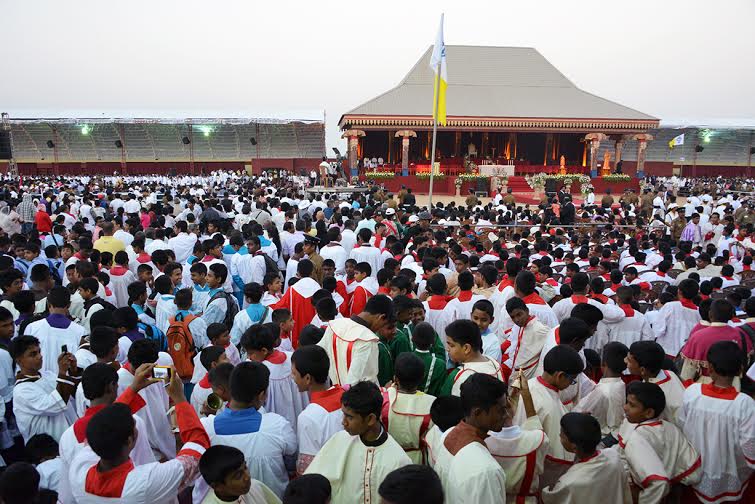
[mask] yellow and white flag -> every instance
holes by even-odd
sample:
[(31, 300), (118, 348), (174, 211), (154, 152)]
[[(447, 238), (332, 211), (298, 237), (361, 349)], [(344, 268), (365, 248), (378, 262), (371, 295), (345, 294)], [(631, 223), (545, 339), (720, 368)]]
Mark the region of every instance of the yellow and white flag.
[(682, 134), (677, 136), (670, 141), (669, 142), (669, 148), (672, 149), (676, 146), (679, 145), (683, 145), (684, 143), (684, 134)]
[[(439, 29), (430, 62), (430, 66), (435, 74), (434, 81), (433, 112), (433, 118), (440, 124), (446, 126), (446, 92), (448, 83), (447, 74), (446, 51), (443, 35), (443, 24), (444, 16), (442, 13)], [(438, 72), (440, 72), (440, 79), (438, 79)]]

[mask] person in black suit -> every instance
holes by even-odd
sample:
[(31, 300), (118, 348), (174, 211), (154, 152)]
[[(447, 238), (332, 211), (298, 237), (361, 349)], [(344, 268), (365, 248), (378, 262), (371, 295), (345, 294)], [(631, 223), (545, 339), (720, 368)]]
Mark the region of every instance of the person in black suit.
[(576, 210), (570, 196), (568, 194), (564, 199), (561, 207), (560, 214), (560, 220), (561, 224), (566, 225), (573, 225), (575, 221)]

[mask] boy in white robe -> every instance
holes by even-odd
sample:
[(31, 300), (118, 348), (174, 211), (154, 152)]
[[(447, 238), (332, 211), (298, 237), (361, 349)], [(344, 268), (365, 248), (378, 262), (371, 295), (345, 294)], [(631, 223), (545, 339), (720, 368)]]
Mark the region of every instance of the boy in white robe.
[(430, 415), (433, 424), (425, 436), (424, 442), (427, 453), (427, 464), (433, 468), (437, 461), (437, 457), (440, 451), (442, 440), (446, 432), (457, 425), (462, 421), (464, 417), (461, 398), (457, 396), (442, 396), (435, 399), (430, 409)]
[(110, 284), (112, 291), (116, 301), (114, 305), (118, 307), (128, 306), (128, 285), (136, 281), (136, 275), (128, 269), (128, 254), (124, 251), (120, 251), (115, 254), (114, 259), (115, 265), (109, 270)]
[(627, 477), (618, 453), (613, 450), (595, 450), (601, 439), (600, 426), (595, 418), (587, 414), (572, 412), (561, 417), (561, 443), (568, 452), (574, 454), (574, 463), (558, 480), (555, 484), (542, 490), (542, 500), (544, 504), (578, 504), (596, 502), (609, 502), (615, 504), (632, 504), (632, 496)]
[[(207, 328), (207, 336), (209, 339), (209, 346), (216, 346), (224, 349), (227, 362), (236, 365), (242, 361), (237, 347), (231, 343), (230, 334), (228, 330), (224, 324), (214, 323)], [(205, 375), (208, 371), (201, 362), (200, 353), (193, 358), (194, 368), (194, 372), (191, 381), (193, 383), (198, 383)]]
[(623, 311), (614, 305), (602, 303), (598, 300), (587, 297), (589, 290), (589, 277), (584, 273), (575, 273), (570, 284), (574, 293), (571, 297), (565, 298), (557, 302), (553, 306), (553, 310), (559, 321), (561, 321), (571, 316), (571, 312), (575, 306), (581, 303), (587, 303), (600, 309), (603, 314), (603, 321), (606, 323), (619, 323), (624, 317)]
[[(297, 450), (296, 435), (288, 421), (281, 416), (274, 413), (261, 413), (269, 383), (270, 373), (267, 367), (258, 362), (244, 361), (233, 369), (230, 380), (231, 400), (228, 406), (215, 415), (211, 415), (201, 420), (213, 445), (225, 445), (238, 447), (244, 454), (251, 477), (264, 483), (278, 496), (282, 496), (289, 480), (289, 474), (295, 470), (294, 454)], [(209, 489), (204, 481), (198, 481), (193, 493), (194, 502), (201, 502)]]
[(68, 312), (71, 297), (69, 291), (63, 287), (56, 287), (50, 290), (47, 299), (50, 314), (46, 318), (29, 324), (26, 328), (24, 335), (33, 336), (39, 340), (41, 354), (43, 358), (42, 369), (57, 374), (57, 359), (65, 345), (68, 352), (75, 352), (78, 348), (82, 338), (86, 333), (85, 329), (68, 318)]
[(447, 502), (466, 504), (489, 504), (505, 502), (506, 478), (504, 471), (488, 450), (484, 440), (490, 431), (497, 432), (503, 428), (505, 411), (507, 402), (506, 385), (497, 378), (477, 372), (462, 384), (461, 397), (464, 419), (456, 426), (446, 433), (440, 446), (435, 468), (443, 484)]
[[(155, 381), (152, 377), (153, 364), (144, 364), (136, 370), (134, 381), (120, 396), (116, 396), (118, 385), (118, 376), (116, 370), (110, 365), (103, 363), (95, 363), (84, 371), (79, 389), (85, 389), (86, 400), (90, 405), (81, 417), (62, 434), (59, 444), (60, 459), (63, 467), (68, 468), (75, 458), (87, 445), (86, 428), (93, 416), (106, 407), (116, 402), (128, 405), (133, 415), (136, 429), (143, 435), (138, 435), (135, 444), (130, 453), (130, 457), (135, 466), (156, 462), (146, 435), (146, 426), (141, 418), (135, 413), (146, 405), (143, 399), (138, 392)], [(66, 471), (61, 479), (58, 490), (60, 503), (72, 502), (70, 482)]]
[(536, 376), (537, 368), (546, 339), (551, 329), (542, 323), (535, 317), (530, 315), (527, 305), (519, 298), (513, 297), (506, 303), (505, 308), (514, 325), (506, 331), (507, 337), (502, 346), (505, 350), (503, 364), (504, 376), (511, 376), (513, 369), (522, 369), (524, 373), (524, 378), (528, 380)]
[(460, 387), (468, 378), (477, 373), (483, 373), (503, 380), (503, 374), (499, 363), (482, 354), (482, 341), (479, 327), (473, 322), (469, 320), (456, 320), (446, 327), (446, 337), (448, 356), (451, 361), (460, 365), (449, 374), (444, 385), (441, 390), (440, 395), (460, 395)]
[(612, 321), (604, 318), (603, 322), (607, 329), (608, 337), (609, 341), (615, 341), (620, 342), (629, 347), (634, 341), (647, 340), (652, 340), (655, 336), (651, 327), (644, 314), (636, 310), (631, 306), (634, 299), (634, 295), (631, 287), (623, 286), (617, 289), (618, 306), (626, 316), (617, 322)]
[(618, 450), (629, 470), (632, 481), (639, 489), (639, 504), (660, 503), (669, 492), (672, 485), (679, 484), (688, 486), (698, 484), (702, 478), (701, 457), (676, 424), (658, 419), (665, 406), (665, 397), (660, 387), (651, 383), (634, 381), (627, 388), (625, 409), (626, 421), (622, 424), (618, 437), (619, 441)]
[(523, 403), (527, 419), (521, 427), (512, 423), (515, 412), (514, 395), (517, 389), (512, 387), (512, 400), (508, 401), (503, 428), (497, 432), (490, 432), (485, 442), (491, 454), (502, 467), (506, 475), (506, 501), (524, 504), (537, 504), (539, 492), (539, 479), (544, 469), (545, 458), (549, 448), (549, 439), (543, 430), (528, 387), (528, 383), (522, 367), (512, 381), (521, 387), (518, 400)]
[(588, 413), (595, 417), (600, 423), (604, 446), (611, 446), (617, 442), (618, 431), (624, 419), (625, 391), (625, 385), (622, 376), (627, 367), (625, 360), (629, 350), (625, 345), (619, 342), (611, 342), (604, 346), (601, 358), (602, 377), (594, 389), (575, 406), (574, 411)]
[(370, 380), (377, 384), (379, 350), (378, 345), (379, 338), (375, 335), (382, 330), (384, 326), (395, 323), (393, 304), (388, 296), (378, 295), (370, 298), (363, 312), (350, 318), (338, 319), (330, 322), (322, 338), (317, 344), (325, 350), (331, 363), (329, 375), (332, 384), (336, 385), (353, 384), (363, 380)]
[(390, 436), (382, 425), (380, 419), (383, 402), (383, 396), (378, 386), (371, 382), (362, 381), (351, 386), (341, 397), (344, 430), (333, 435), (320, 451), (306, 470), (306, 474), (321, 474), (330, 481), (332, 490), (332, 502), (347, 502), (357, 504), (379, 503), (378, 488), (387, 475), (393, 470), (412, 463), (399, 444)]
[[(117, 502), (133, 504), (165, 504), (176, 501), (179, 492), (190, 485), (197, 477), (199, 459), (209, 445), (209, 440), (195, 413), (184, 396), (182, 382), (176, 373), (172, 373), (172, 378), (167, 390), (175, 406), (177, 423), (183, 446), (174, 458), (163, 463), (157, 462), (136, 466), (129, 460), (129, 452), (137, 434), (130, 407), (122, 404), (115, 404), (108, 406), (93, 416), (86, 429), (86, 435), (89, 445), (76, 456), (68, 469), (74, 501), (80, 503), (104, 504), (110, 502)], [(164, 388), (162, 383), (149, 385)]]
[(341, 409), (341, 397), (344, 391), (341, 387), (336, 385), (328, 387), (328, 373), (330, 365), (326, 352), (317, 345), (308, 345), (299, 347), (291, 356), (292, 368), (292, 376), (300, 392), (309, 393), (309, 403), (299, 415), (297, 421), (297, 431), (299, 450), (297, 462), (297, 474), (304, 474), (307, 468), (322, 447), (334, 434), (343, 430), (343, 413)]
[[(540, 482), (540, 488), (553, 484), (558, 478), (571, 464), (574, 456), (564, 448), (560, 441), (560, 420), (568, 411), (562, 402), (559, 393), (577, 381), (578, 376), (584, 369), (584, 364), (578, 353), (568, 345), (558, 345), (549, 351), (544, 360), (544, 369), (543, 374), (529, 380), (529, 388), (538, 417), (543, 428), (547, 435), (550, 442), (549, 448)], [(519, 401), (513, 423), (523, 426), (527, 417), (523, 402)]]
[(458, 275), (458, 286), (460, 290), (459, 294), (454, 298), (449, 301), (445, 308), (448, 313), (449, 320), (470, 319), (474, 305), (478, 301), (487, 298), (478, 294), (473, 294), (472, 290), (475, 284), (474, 275), (468, 271), (464, 271)]
[(691, 331), (701, 319), (698, 307), (692, 300), (697, 296), (699, 289), (698, 283), (691, 279), (685, 279), (678, 284), (678, 301), (668, 302), (661, 308), (653, 324), (653, 329), (658, 343), (663, 347), (666, 354), (672, 358), (676, 357), (688, 338)]
[(723, 340), (712, 345), (707, 354), (708, 368), (712, 383), (706, 384), (694, 383), (684, 391), (683, 404), (678, 415), (678, 423), (686, 436), (702, 457), (702, 479), (693, 489), (696, 497), (701, 501), (715, 503), (740, 499), (748, 489), (748, 482), (752, 483), (752, 476), (755, 469), (755, 402), (747, 395), (736, 390), (733, 386), (734, 379), (741, 374), (743, 366), (742, 351), (738, 343)]
[(447, 287), (447, 283), (445, 278), (441, 273), (437, 273), (427, 280), (427, 290), (431, 295), (423, 304), (425, 311), (425, 321), (432, 325), (438, 335), (443, 335), (448, 324), (453, 321), (453, 314), (446, 310), (449, 299), (445, 294)]
[(175, 303), (175, 296), (173, 293), (173, 288), (172, 283), (166, 275), (164, 275), (155, 279), (155, 288), (158, 293), (156, 297), (155, 317), (156, 325), (164, 334), (167, 333), (170, 323), (170, 319), (176, 316), (178, 309)]
[(368, 300), (373, 296), (377, 294), (380, 287), (375, 277), (371, 276), (371, 266), (365, 262), (361, 262), (356, 265), (355, 270), (355, 276), (356, 284), (350, 298), (348, 308), (346, 315), (359, 314), (364, 308)]
[[(146, 436), (157, 460), (170, 459), (176, 457), (176, 444), (171, 425), (167, 415), (169, 407), (168, 395), (162, 383), (154, 383), (138, 392), (147, 405), (136, 413), (143, 420), (147, 427), (146, 432), (139, 434)], [(152, 364), (157, 363), (160, 356), (154, 342), (147, 339), (135, 341), (128, 350), (128, 364), (118, 370), (118, 391), (120, 395), (134, 382), (134, 370), (139, 368), (143, 363)]]
[(212, 388), (209, 379), (209, 372), (218, 365), (228, 362), (228, 359), (224, 349), (218, 346), (209, 346), (201, 350), (198, 356), (202, 366), (206, 371), (204, 376), (198, 381), (191, 394), (190, 403), (200, 417), (204, 406), (205, 406), (207, 399), (212, 392)]
[(219, 504), (229, 502), (235, 502), (241, 504), (280, 504), (280, 499), (265, 484), (250, 477), (243, 452), (233, 446), (217, 445), (207, 449), (200, 459), (199, 466), (200, 473), (210, 489), (206, 497), (202, 500), (202, 504)]
[(42, 369), (43, 361), (39, 341), (34, 336), (19, 336), (12, 341), (10, 351), (18, 369), (16, 383), (13, 389), (13, 408), (18, 428), (25, 441), (37, 434), (48, 434), (57, 441), (75, 419), (72, 397), (80, 377), (71, 375), (77, 368), (75, 357), (69, 352), (62, 352), (57, 359), (57, 372), (53, 373)]
[(266, 325), (256, 325), (249, 328), (242, 337), (241, 345), (246, 352), (248, 360), (261, 363), (269, 369), (269, 383), (266, 400), (264, 406), (267, 412), (277, 413), (288, 421), (292, 428), (296, 431), (298, 415), (303, 411), (308, 402), (307, 394), (299, 391), (292, 375), (291, 364), (291, 353), (275, 350), (280, 341)]
[[(524, 301), (532, 315), (537, 317), (544, 325), (553, 328), (559, 325), (557, 316), (553, 310), (537, 292), (537, 286), (536, 279), (533, 273), (529, 271), (522, 271), (516, 276), (514, 288), (517, 296)], [(502, 319), (499, 328), (505, 330), (510, 328), (514, 325), (505, 309), (499, 315)]]
[(501, 333), (510, 328), (513, 323), (509, 316), (505, 320), (508, 326), (504, 326), (504, 317), (505, 307), (508, 300), (516, 295), (515, 291), (514, 280), (522, 267), (520, 260), (515, 257), (511, 257), (505, 262), (506, 273), (489, 299), (493, 303), (494, 307), (495, 320), (493, 330)]
[(483, 355), (498, 363), (502, 362), (501, 338), (491, 329), (494, 322), (494, 307), (487, 299), (483, 298), (474, 304), (470, 317), (457, 317), (452, 320), (457, 320), (465, 318), (469, 318), (477, 325), (480, 330), (483, 345), (482, 350)]
[(630, 374), (641, 376), (642, 380), (657, 384), (665, 392), (666, 406), (661, 418), (676, 423), (677, 412), (681, 408), (685, 389), (680, 379), (674, 372), (662, 369), (665, 358), (663, 347), (654, 341), (640, 341), (632, 344), (629, 349), (629, 353), (626, 358), (627, 368)]
[(399, 468), (388, 474), (381, 484), (378, 491), (383, 503), (388, 504), (422, 503), (427, 504), (443, 504), (445, 496), (440, 478), (434, 470), (427, 466), (415, 464)]
[(423, 378), (424, 372), (424, 362), (416, 354), (405, 352), (397, 357), (395, 362), (393, 384), (387, 391), (387, 396), (382, 413), (382, 423), (389, 433), (402, 447), (414, 464), (424, 464), (426, 460), (426, 451), (424, 447), (424, 439), (427, 433), (432, 426), (430, 410), (435, 397), (417, 390)]

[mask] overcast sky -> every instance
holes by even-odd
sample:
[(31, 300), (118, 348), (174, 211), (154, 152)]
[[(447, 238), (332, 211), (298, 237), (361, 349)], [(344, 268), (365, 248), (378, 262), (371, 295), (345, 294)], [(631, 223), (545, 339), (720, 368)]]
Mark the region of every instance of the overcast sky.
[(731, 123), (755, 125), (755, 37), (751, 26), (755, 17), (755, 0), (642, 0), (599, 2), (593, 0), (461, 1), (376, 1), (134, 0), (123, 2), (96, 0), (0, 0), (5, 55), (0, 76), (0, 109), (14, 116), (41, 117), (111, 116), (134, 117), (261, 117), (320, 118), (327, 111), (327, 147), (342, 145), (336, 123), (344, 112), (396, 85), (434, 39), (441, 12), (445, 12), (446, 44), (534, 47), (580, 88), (674, 123)]

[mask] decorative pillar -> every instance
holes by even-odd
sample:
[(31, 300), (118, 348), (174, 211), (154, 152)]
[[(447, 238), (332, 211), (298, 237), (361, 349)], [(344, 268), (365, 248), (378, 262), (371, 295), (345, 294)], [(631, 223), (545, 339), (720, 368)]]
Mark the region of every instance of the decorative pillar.
[(410, 137), (417, 137), (416, 132), (410, 130), (400, 130), (396, 132), (395, 137), (402, 137), (402, 176), (408, 176), (409, 153)]
[(591, 177), (597, 177), (597, 156), (598, 150), (600, 146), (600, 142), (607, 139), (607, 135), (600, 133), (590, 133), (585, 136), (585, 142), (588, 143), (589, 141), (590, 155), (590, 171)]
[(362, 130), (355, 129), (344, 131), (341, 138), (348, 138), (348, 162), (350, 170), (350, 176), (354, 177), (358, 176), (358, 159), (357, 152), (359, 137), (363, 137), (367, 134)]
[(615, 144), (615, 151), (614, 155), (615, 159), (615, 163), (618, 164), (622, 159), (625, 137), (622, 135), (616, 139)]
[(644, 166), (647, 144), (648, 142), (653, 140), (654, 137), (652, 135), (645, 133), (640, 134), (632, 135), (632, 139), (637, 140), (637, 171), (636, 176), (641, 179), (645, 177), (644, 170)]

